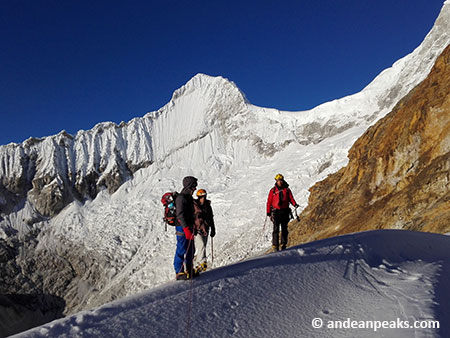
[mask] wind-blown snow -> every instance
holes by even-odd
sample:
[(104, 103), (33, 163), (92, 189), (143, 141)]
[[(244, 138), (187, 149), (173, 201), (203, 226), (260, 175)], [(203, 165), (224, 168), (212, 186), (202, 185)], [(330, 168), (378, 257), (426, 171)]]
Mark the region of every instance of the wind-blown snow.
[[(383, 72), (360, 93), (327, 103), (305, 112), (288, 112), (251, 105), (235, 84), (223, 78), (199, 74), (175, 92), (170, 102), (159, 110), (119, 125), (109, 122), (96, 125), (92, 130), (78, 132), (74, 137), (63, 133), (39, 140), (31, 139), (21, 144), (10, 144), (0, 148), (0, 187), (8, 180), (16, 181), (23, 177), (52, 177), (50, 184), (61, 186), (66, 180), (75, 185), (94, 172), (99, 174), (99, 180), (125, 163), (130, 166), (150, 165), (135, 172), (112, 195), (105, 189), (83, 203), (75, 201), (53, 218), (33, 225), (42, 228), (38, 248), (54, 249), (67, 243), (74, 243), (105, 258), (109, 263), (104, 272), (105, 280), (80, 291), (79, 298), (85, 301), (79, 308), (98, 305), (117, 296), (128, 295), (163, 283), (173, 278), (172, 264), (175, 240), (172, 228), (165, 232), (162, 223), (161, 195), (168, 191), (181, 190), (181, 179), (189, 174), (199, 178), (199, 188), (207, 189), (215, 214), (218, 235), (214, 238), (215, 257), (214, 266), (219, 267), (262, 252), (269, 246), (270, 225), (265, 223), (265, 200), (276, 173), (282, 172), (290, 184), (298, 203), (305, 208), (310, 186), (346, 164), (347, 151), (368, 126), (389, 112), (398, 101), (427, 76), (438, 55), (450, 42), (450, 5), (446, 2), (434, 27), (418, 48)], [(10, 228), (25, 233), (28, 227), (23, 221), (36, 215), (33, 205), (28, 199), (13, 212), (0, 216), (0, 237), (6, 237)], [(24, 172), (23, 159), (37, 157), (36, 172)]]
[[(283, 252), (263, 256), (230, 266), (207, 272), (191, 282), (172, 282), (158, 288), (50, 323), (16, 336), (24, 337), (229, 337), (447, 337), (450, 332), (448, 328), (450, 265), (450, 240), (449, 236), (394, 230), (383, 230), (342, 236), (292, 248)], [(348, 319), (355, 321), (367, 321), (408, 322), (411, 326), (416, 321), (438, 321), (441, 328), (411, 329), (403, 328), (329, 329), (329, 321), (344, 321)], [(324, 324), (323, 328), (312, 328), (313, 318), (320, 318)]]

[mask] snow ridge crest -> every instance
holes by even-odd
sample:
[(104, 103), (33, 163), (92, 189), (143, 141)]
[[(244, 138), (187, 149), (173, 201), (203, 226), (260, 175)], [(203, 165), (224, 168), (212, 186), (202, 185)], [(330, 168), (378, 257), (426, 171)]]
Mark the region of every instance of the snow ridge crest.
[(211, 99), (217, 94), (223, 92), (228, 92), (231, 94), (237, 94), (241, 98), (243, 102), (248, 103), (244, 93), (242, 92), (234, 82), (227, 79), (221, 76), (212, 76), (201, 73), (198, 73), (193, 77), (184, 85), (178, 89), (174, 91), (171, 101), (175, 101), (181, 96), (190, 94), (194, 92), (197, 92), (202, 95), (207, 94)]

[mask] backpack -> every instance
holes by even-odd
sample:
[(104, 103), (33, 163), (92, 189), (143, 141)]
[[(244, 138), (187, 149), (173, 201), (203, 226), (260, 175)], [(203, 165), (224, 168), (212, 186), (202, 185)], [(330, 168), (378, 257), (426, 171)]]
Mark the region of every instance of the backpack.
[(171, 226), (176, 226), (177, 224), (176, 217), (176, 213), (175, 200), (179, 193), (175, 192), (167, 192), (162, 196), (161, 201), (164, 207), (164, 215), (163, 220), (166, 225), (166, 230), (167, 228), (167, 224)]

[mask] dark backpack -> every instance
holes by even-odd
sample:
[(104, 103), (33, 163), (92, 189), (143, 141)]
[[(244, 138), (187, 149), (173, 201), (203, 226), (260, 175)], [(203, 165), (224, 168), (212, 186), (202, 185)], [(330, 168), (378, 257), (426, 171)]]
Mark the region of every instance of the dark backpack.
[(161, 201), (164, 207), (164, 214), (163, 221), (164, 221), (166, 225), (175, 226), (177, 226), (175, 201), (178, 194), (177, 192), (167, 192), (162, 196)]

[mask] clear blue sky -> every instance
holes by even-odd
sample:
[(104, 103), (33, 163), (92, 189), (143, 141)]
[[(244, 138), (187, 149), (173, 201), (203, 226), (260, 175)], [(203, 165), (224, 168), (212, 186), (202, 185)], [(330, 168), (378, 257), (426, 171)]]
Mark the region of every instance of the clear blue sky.
[(432, 26), (443, 4), (443, 0), (334, 0), (250, 1), (242, 0), (176, 1), (92, 0), (88, 1), (50, 0), (0, 0), (0, 143), (21, 142), (31, 136), (39, 137), (55, 134), (64, 129), (70, 133), (91, 128), (98, 122), (113, 121), (118, 123), (160, 108), (170, 100), (172, 93), (199, 72), (211, 75), (221, 75), (235, 82), (253, 104), (287, 110), (305, 110), (327, 101), (360, 91), (378, 74), (419, 45)]

